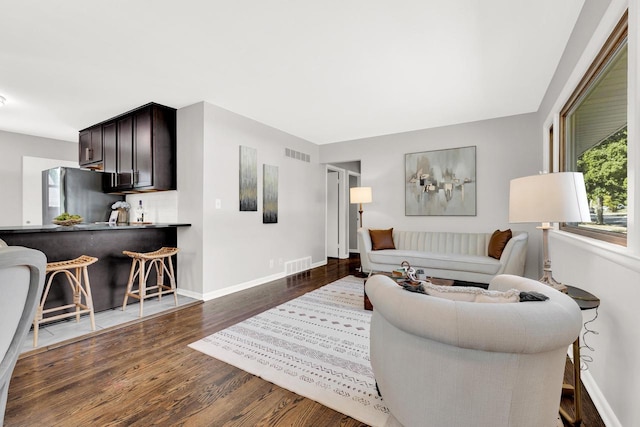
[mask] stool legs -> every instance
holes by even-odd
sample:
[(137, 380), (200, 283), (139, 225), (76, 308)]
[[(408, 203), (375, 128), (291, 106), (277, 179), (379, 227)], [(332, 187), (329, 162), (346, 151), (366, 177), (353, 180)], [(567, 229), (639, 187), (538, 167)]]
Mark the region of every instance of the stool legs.
[[(77, 294), (78, 302), (76, 305), (76, 318), (78, 323), (80, 319), (80, 315), (79, 308), (81, 306), (80, 299), (80, 293), (84, 293), (87, 309), (89, 310), (89, 314), (92, 331), (95, 331), (96, 328), (95, 323), (95, 316), (91, 289), (89, 280), (88, 271), (86, 267), (76, 268), (77, 284), (77, 291), (74, 297), (74, 302)], [(81, 285), (80, 274), (84, 276), (85, 289)]]
[[(178, 304), (175, 276), (171, 257), (170, 256), (167, 260), (169, 267), (170, 289), (172, 289), (173, 290), (174, 300), (176, 307)], [(163, 262), (163, 266), (164, 268), (164, 264)]]
[(147, 288), (146, 287), (146, 281), (148, 274), (144, 274), (145, 270), (145, 259), (141, 259), (139, 262), (138, 286), (139, 298), (139, 317), (143, 317), (143, 307), (144, 301), (147, 295), (146, 292)]
[[(79, 323), (81, 314), (89, 313), (92, 331), (95, 331), (95, 318), (91, 290), (87, 267), (86, 265), (74, 268), (71, 264), (68, 269), (57, 269), (48, 272), (49, 276), (47, 283), (40, 302), (35, 313), (33, 325), (34, 329), (33, 342), (34, 349), (38, 344), (38, 336), (40, 323), (71, 317), (75, 317)], [(63, 273), (72, 291), (73, 299), (71, 304), (45, 309), (44, 306), (51, 288), (54, 278), (59, 273)], [(43, 314), (59, 311), (64, 311), (71, 308), (75, 308), (74, 312), (66, 312), (45, 318)]]
[[(172, 260), (170, 256), (169, 257), (163, 258), (153, 259), (152, 262), (155, 266), (156, 270), (157, 286), (159, 290), (164, 290), (163, 292), (159, 292), (158, 297), (161, 300), (163, 293), (173, 293), (175, 305), (178, 306), (175, 277), (174, 273)], [(169, 279), (169, 285), (167, 286), (164, 281), (165, 276), (165, 272)], [(147, 272), (147, 278), (151, 270), (151, 265)], [(166, 265), (164, 261), (166, 258)]]
[[(160, 301), (163, 294), (173, 293), (176, 307), (178, 304), (175, 277), (171, 256), (166, 256), (147, 259), (150, 261), (147, 265), (145, 258), (132, 256), (132, 263), (126, 292), (123, 303), (123, 312), (126, 308), (129, 296), (139, 300), (139, 317), (143, 317), (144, 301), (147, 297), (152, 297), (157, 296)], [(156, 271), (156, 285), (152, 286), (147, 286), (147, 281), (153, 267)], [(170, 285), (165, 285), (165, 276), (169, 277)], [(134, 290), (134, 284), (137, 278), (138, 289)], [(164, 262), (165, 258), (169, 267)], [(147, 292), (155, 290), (155, 292), (149, 293)]]
[[(142, 317), (143, 313), (143, 302), (146, 295), (146, 285), (145, 287), (146, 278), (144, 273), (145, 267), (145, 260), (140, 258), (133, 258), (128, 282), (123, 304), (122, 310), (125, 311), (127, 305), (128, 297), (138, 298), (140, 302), (139, 307), (139, 317)], [(136, 278), (138, 278), (138, 290), (134, 291), (133, 288)]]

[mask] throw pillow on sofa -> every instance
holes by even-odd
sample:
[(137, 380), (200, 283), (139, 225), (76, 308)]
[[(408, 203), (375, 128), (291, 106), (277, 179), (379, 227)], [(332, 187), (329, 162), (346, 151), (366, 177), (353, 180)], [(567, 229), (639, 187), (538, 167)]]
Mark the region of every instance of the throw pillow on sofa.
[(512, 237), (512, 230), (508, 229), (504, 231), (496, 230), (492, 235), (488, 247), (488, 256), (492, 257), (499, 260), (505, 247), (508, 242)]
[(372, 250), (395, 249), (395, 247), (392, 236), (393, 232), (393, 228), (385, 230), (378, 230), (370, 229), (369, 232), (372, 244)]

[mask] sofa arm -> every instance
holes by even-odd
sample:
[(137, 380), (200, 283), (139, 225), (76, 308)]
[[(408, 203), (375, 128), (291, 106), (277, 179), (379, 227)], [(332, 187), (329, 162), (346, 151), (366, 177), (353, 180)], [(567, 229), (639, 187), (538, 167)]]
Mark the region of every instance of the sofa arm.
[(372, 251), (372, 244), (368, 228), (359, 228), (357, 232), (358, 240), (358, 247), (360, 255), (361, 269), (362, 272), (368, 272), (372, 271), (371, 264), (369, 260), (368, 254)]
[(499, 270), (496, 274), (509, 274), (523, 276), (525, 267), (528, 237), (528, 233), (523, 231), (519, 231), (514, 233), (513, 237), (507, 242), (500, 259), (501, 266)]

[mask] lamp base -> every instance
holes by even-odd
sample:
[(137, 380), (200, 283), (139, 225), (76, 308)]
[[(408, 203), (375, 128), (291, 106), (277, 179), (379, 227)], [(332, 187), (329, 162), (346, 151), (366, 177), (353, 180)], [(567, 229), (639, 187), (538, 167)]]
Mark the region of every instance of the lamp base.
[(543, 223), (541, 227), (536, 228), (543, 230), (543, 276), (538, 280), (547, 285), (552, 287), (560, 292), (567, 293), (567, 287), (563, 284), (555, 280), (552, 275), (551, 265), (551, 261), (548, 254), (548, 232), (552, 227), (547, 223)]
[(561, 292), (566, 293), (567, 293), (567, 286), (555, 280), (551, 274), (551, 271), (545, 269), (543, 275), (539, 280), (540, 282), (545, 284)]

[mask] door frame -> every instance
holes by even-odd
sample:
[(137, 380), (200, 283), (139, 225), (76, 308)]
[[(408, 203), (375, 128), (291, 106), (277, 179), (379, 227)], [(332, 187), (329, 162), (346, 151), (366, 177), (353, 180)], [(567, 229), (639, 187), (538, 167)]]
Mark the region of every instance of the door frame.
[(327, 242), (328, 222), (328, 201), (327, 172), (332, 171), (338, 173), (338, 199), (339, 203), (338, 210), (338, 259), (345, 259), (349, 257), (349, 252), (347, 235), (348, 229), (347, 220), (348, 210), (346, 207), (349, 203), (347, 190), (348, 184), (347, 179), (345, 179), (346, 174), (346, 170), (327, 164), (325, 172), (325, 261), (328, 257), (327, 254), (328, 240)]

